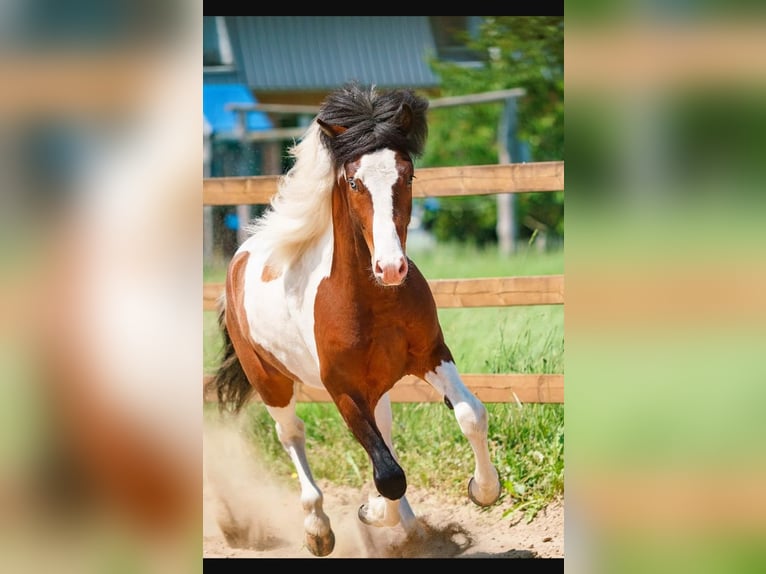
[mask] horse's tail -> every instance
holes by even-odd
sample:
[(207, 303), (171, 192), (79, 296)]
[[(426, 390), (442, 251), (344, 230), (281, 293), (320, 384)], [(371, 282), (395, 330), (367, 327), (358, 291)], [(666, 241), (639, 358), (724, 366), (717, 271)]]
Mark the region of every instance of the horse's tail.
[(222, 298), (219, 308), (218, 322), (223, 338), (223, 348), (221, 362), (214, 376), (207, 384), (208, 389), (216, 393), (220, 412), (228, 411), (234, 414), (238, 413), (248, 401), (254, 390), (245, 373), (232, 343), (226, 324), (225, 317), (226, 309), (225, 300)]

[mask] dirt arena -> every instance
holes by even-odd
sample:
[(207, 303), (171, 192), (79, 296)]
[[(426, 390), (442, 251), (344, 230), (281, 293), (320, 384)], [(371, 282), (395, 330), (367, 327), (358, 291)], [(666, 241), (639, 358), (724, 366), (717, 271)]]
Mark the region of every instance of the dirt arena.
[[(330, 517), (336, 540), (335, 550), (328, 558), (393, 557), (532, 558), (564, 558), (564, 513), (563, 500), (552, 503), (529, 523), (521, 516), (503, 516), (512, 503), (504, 501), (488, 509), (477, 508), (467, 497), (452, 499), (409, 486), (406, 496), (424, 527), (425, 536), (419, 541), (406, 541), (400, 529), (373, 528), (362, 525), (357, 518), (357, 509), (367, 499), (368, 489), (353, 489), (319, 481), (324, 497), (324, 510)], [(271, 480), (234, 432), (218, 430), (206, 430), (205, 454), (203, 558), (313, 558), (304, 543), (303, 518), (296, 481), (288, 485)], [(234, 546), (228, 543), (219, 525), (224, 525)]]

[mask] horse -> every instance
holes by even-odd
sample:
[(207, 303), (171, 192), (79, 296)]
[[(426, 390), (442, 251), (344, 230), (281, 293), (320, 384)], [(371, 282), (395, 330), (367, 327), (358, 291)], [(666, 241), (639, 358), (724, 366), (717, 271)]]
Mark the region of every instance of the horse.
[(404, 375), (416, 375), (441, 393), (473, 451), (476, 466), (468, 484), (468, 497), (479, 506), (490, 506), (500, 498), (500, 480), (487, 446), (488, 418), (486, 407), (463, 383), (450, 350), (446, 345), (429, 284), (405, 250), (412, 207), (413, 161), (423, 153), (427, 134), (427, 100), (406, 89), (383, 90), (353, 82), (329, 93), (301, 140), (288, 150), (295, 163), (281, 179), (268, 210), (250, 226), (250, 235), (235, 252), (229, 264), (218, 317), (224, 340), (222, 363), (210, 383), (223, 410), (238, 413), (256, 391), (275, 423), (277, 436), (294, 465), (300, 485), (306, 546), (314, 556), (327, 556), (334, 550), (335, 536), (323, 505), (323, 496), (312, 475), (306, 455), (304, 423), (296, 414), (296, 384), (325, 388), (351, 432), (371, 460), (375, 491), (357, 512), (362, 524), (384, 527), (401, 526), (409, 538), (423, 531), (406, 497), (407, 481), (392, 444), (392, 410), (389, 391)]

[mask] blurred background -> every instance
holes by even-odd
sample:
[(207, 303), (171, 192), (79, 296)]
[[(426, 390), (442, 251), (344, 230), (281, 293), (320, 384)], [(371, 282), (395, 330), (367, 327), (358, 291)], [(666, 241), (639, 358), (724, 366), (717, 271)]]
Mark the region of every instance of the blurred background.
[[(412, 84), (435, 97), (517, 88), (543, 97), (515, 99), (515, 118), (506, 103), (435, 110), (424, 166), (500, 163), (504, 144), (512, 161), (567, 160), (566, 241), (566, 565), (578, 572), (761, 572), (766, 564), (765, 418), (766, 384), (764, 172), (766, 15), (758, 3), (634, 2), (568, 3), (565, 34), (566, 155), (561, 127), (563, 80), (538, 64), (515, 58), (514, 48), (533, 41), (538, 54), (564, 28), (545, 25), (527, 39), (517, 26), (494, 28), (462, 16), (467, 36), (440, 44), (439, 27), (428, 21), (435, 49), (427, 67), (440, 84)], [(282, 152), (240, 145), (208, 110), (208, 66), (224, 68), (235, 60), (225, 49), (239, 23), (220, 32), (218, 16), (204, 17), (199, 3), (78, 2), (5, 2), (0, 19), (0, 150), (0, 299), (2, 306), (0, 337), (0, 551), (10, 571), (199, 571), (201, 419), (199, 372), (202, 363), (201, 268), (229, 252), (243, 215), (200, 210), (202, 176), (270, 173)], [(466, 241), (501, 248), (495, 198), (485, 204), (423, 204), (420, 221), (428, 241), (463, 233)], [(522, 246), (545, 250), (563, 241), (563, 197), (546, 193), (548, 204), (513, 205), (513, 254)], [(261, 117), (273, 128), (299, 129), (307, 113)], [(252, 89), (223, 103), (269, 102), (269, 91)], [(290, 102), (288, 85), (277, 101), (311, 107), (329, 86)], [(466, 232), (466, 214), (487, 214), (481, 226)], [(498, 139), (498, 125), (506, 126), (514, 141)], [(258, 132), (257, 116), (246, 121), (248, 135)], [(441, 135), (459, 126), (459, 141)]]
[(50, 2), (4, 2), (0, 11), (0, 150), (0, 439), (0, 552), (3, 570), (18, 572), (200, 571), (201, 411), (199, 395), (202, 217), (200, 201), (203, 158), (201, 101), (202, 3)]
[(766, 347), (765, 175), (766, 13), (754, 2), (632, 2), (566, 4), (566, 137), (567, 180), (566, 307), (566, 563), (575, 572), (757, 572), (766, 566), (766, 500), (764, 496), (766, 419), (760, 410), (766, 396), (766, 369), (761, 358)]

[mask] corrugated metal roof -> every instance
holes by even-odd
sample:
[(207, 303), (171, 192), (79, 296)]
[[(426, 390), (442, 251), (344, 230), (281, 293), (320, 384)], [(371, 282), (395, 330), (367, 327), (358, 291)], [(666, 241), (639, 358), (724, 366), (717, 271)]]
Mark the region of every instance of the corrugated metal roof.
[(225, 18), (241, 77), (254, 91), (315, 90), (330, 90), (352, 80), (385, 88), (400, 87), (427, 88), (439, 86), (438, 79), (427, 64), (427, 57), (435, 55), (436, 48), (427, 16), (241, 16)]

